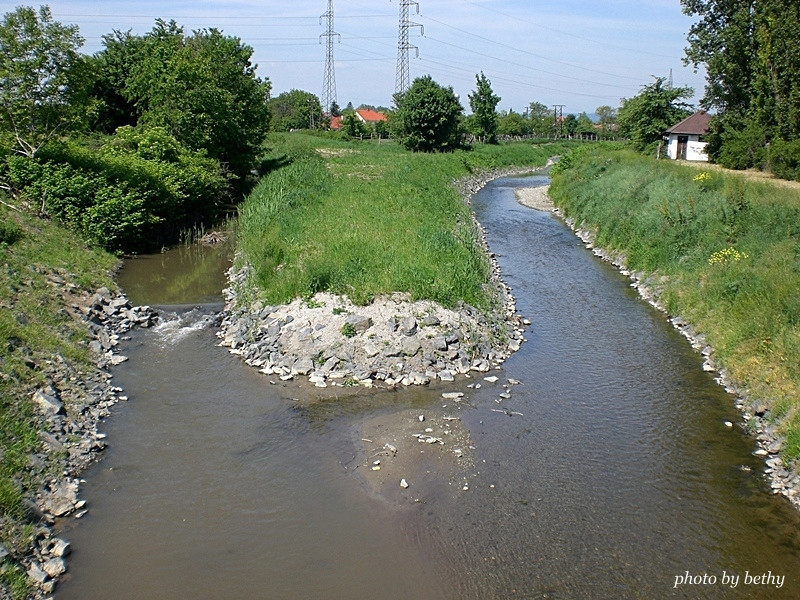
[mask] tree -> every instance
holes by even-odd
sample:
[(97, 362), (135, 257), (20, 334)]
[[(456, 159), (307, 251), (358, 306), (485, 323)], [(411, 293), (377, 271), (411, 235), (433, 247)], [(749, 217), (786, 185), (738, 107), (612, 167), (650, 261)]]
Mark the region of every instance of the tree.
[(553, 125), (553, 112), (545, 105), (538, 102), (531, 102), (528, 107), (528, 117), (531, 123), (531, 132), (536, 135), (543, 136), (547, 135), (552, 131)]
[(130, 117), (127, 112), (134, 110), (137, 125), (148, 127), (165, 127), (183, 144), (194, 150), (202, 150), (223, 164), (240, 180), (245, 180), (248, 176), (269, 126), (269, 112), (267, 104), (270, 88), (270, 82), (256, 77), (255, 67), (250, 61), (253, 50), (234, 37), (225, 36), (217, 29), (195, 31), (188, 37), (174, 21), (166, 22), (159, 19), (151, 32), (143, 36), (116, 33), (104, 38), (105, 50), (97, 57), (103, 69), (103, 79), (97, 86), (118, 90), (123, 103), (116, 97), (105, 95), (106, 107), (114, 106), (123, 122)]
[(498, 133), (502, 135), (519, 136), (528, 135), (531, 131), (530, 121), (512, 110), (509, 110), (508, 113), (501, 113), (498, 118)]
[(428, 75), (416, 79), (405, 93), (394, 95), (396, 109), (393, 114), (392, 125), (394, 134), (403, 146), (412, 151), (439, 152), (451, 151), (457, 148), (461, 141), (460, 121), (463, 115), (463, 109), (451, 87), (444, 88), (438, 84)]
[(334, 117), (342, 116), (341, 115), (342, 113), (340, 108), (338, 104), (334, 101), (331, 103), (330, 110), (330, 115)]
[(356, 116), (355, 111), (346, 111), (344, 114), (342, 124), (342, 133), (344, 137), (352, 139), (370, 135), (370, 130), (368, 126)]
[(572, 136), (576, 134), (578, 130), (578, 120), (575, 114), (570, 113), (564, 118), (563, 125), (564, 129), (569, 136)]
[(36, 12), (33, 8), (21, 7), (5, 15), (0, 28), (0, 122), (4, 135), (15, 152), (33, 158), (48, 140), (72, 124), (80, 110), (70, 102), (74, 90), (73, 67), (80, 61), (78, 51), (83, 42), (76, 26), (65, 26), (52, 20), (50, 9), (44, 5)]
[(137, 97), (126, 93), (126, 89), (139, 60), (141, 60), (140, 53), (147, 42), (145, 38), (132, 35), (130, 30), (126, 32), (115, 31), (102, 37), (104, 49), (88, 59), (94, 78), (88, 83), (89, 91), (98, 102), (98, 109), (91, 125), (93, 130), (111, 134), (119, 127), (136, 125), (141, 111), (137, 104)]
[(497, 136), (498, 122), (497, 118), (496, 107), (501, 98), (493, 93), (490, 82), (486, 77), (482, 71), (479, 75), (476, 75), (477, 89), (468, 96), (471, 110), (473, 111), (473, 117), (472, 121), (473, 127), (472, 133), (478, 137), (483, 139), (489, 143), (497, 143)]
[(576, 122), (576, 133), (581, 134), (595, 133), (594, 124), (592, 121), (584, 111), (578, 115)]
[(790, 0), (764, 0), (757, 5), (755, 40), (757, 48), (754, 72), (752, 108), (769, 139), (779, 139), (788, 141), (800, 138), (800, 49), (796, 41), (800, 38), (800, 4)]
[(693, 96), (694, 91), (689, 87), (682, 87), (676, 88), (665, 85), (666, 78), (656, 77), (654, 83), (642, 87), (639, 94), (629, 99), (624, 99), (618, 115), (618, 122), (621, 134), (629, 139), (637, 150), (644, 151), (649, 144), (661, 140), (666, 130), (690, 114), (690, 105), (680, 100)]
[(272, 115), (271, 128), (276, 131), (289, 131), (293, 129), (307, 129), (319, 127), (322, 108), (319, 98), (314, 94), (301, 90), (293, 89), (288, 92), (284, 92), (269, 101), (269, 108)]
[(744, 115), (749, 109), (752, 90), (753, 68), (753, 57), (755, 53), (754, 16), (756, 0), (681, 0), (683, 13), (701, 18), (691, 26), (688, 36), (689, 46), (686, 50), (686, 62), (698, 66), (705, 63), (707, 75), (707, 85), (702, 105), (707, 108), (716, 108), (723, 112), (729, 112)]
[(684, 13), (700, 18), (690, 29), (685, 61), (695, 66), (704, 65), (707, 73), (707, 84), (702, 106), (717, 109), (708, 138), (708, 156), (726, 166), (742, 168), (783, 161), (782, 150), (793, 146), (774, 142), (800, 139), (800, 51), (796, 41), (800, 32), (800, 7), (795, 0), (681, 0)]
[(609, 131), (615, 129), (617, 121), (617, 115), (618, 117), (617, 109), (611, 107), (607, 105), (603, 105), (596, 108), (595, 111), (600, 125), (603, 131)]

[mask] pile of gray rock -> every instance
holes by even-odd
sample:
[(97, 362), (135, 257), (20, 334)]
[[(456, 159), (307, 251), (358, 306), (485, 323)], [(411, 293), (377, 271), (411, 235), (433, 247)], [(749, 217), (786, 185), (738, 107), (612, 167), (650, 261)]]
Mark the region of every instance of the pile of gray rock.
[[(423, 385), (436, 380), (451, 381), (458, 375), (473, 371), (484, 372), (502, 363), (523, 342), (520, 320), (510, 308), (500, 314), (488, 315), (466, 305), (452, 311), (429, 301), (410, 302), (405, 295), (399, 294), (377, 299), (368, 306), (355, 306), (346, 298), (324, 293), (318, 294), (308, 301), (298, 299), (288, 305), (259, 307), (235, 308), (235, 294), (230, 289), (226, 292), (228, 309), (223, 317), (219, 334), (222, 344), (264, 373), (286, 380), (301, 376), (318, 386), (357, 384), (369, 386), (379, 383), (386, 385)], [(246, 277), (246, 273), (230, 274), (233, 280)]]

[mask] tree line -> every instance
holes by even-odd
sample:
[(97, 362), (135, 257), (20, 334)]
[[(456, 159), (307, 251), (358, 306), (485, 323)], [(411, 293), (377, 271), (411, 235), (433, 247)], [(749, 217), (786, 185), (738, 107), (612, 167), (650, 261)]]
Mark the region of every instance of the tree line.
[[(116, 251), (147, 250), (174, 241), (181, 229), (215, 220), (230, 202), (242, 196), (269, 165), (260, 158), (265, 136), (270, 130), (328, 129), (334, 110), (341, 115), (343, 126), (339, 135), (355, 139), (374, 132), (356, 118), (350, 105), (343, 111), (334, 106), (326, 115), (316, 95), (296, 89), (271, 98), (271, 81), (256, 76), (252, 47), (213, 28), (188, 33), (174, 21), (157, 20), (151, 31), (143, 35), (115, 31), (103, 37), (103, 49), (91, 56), (79, 54), (83, 42), (77, 27), (54, 22), (49, 8), (20, 7), (6, 15), (0, 24), (0, 191), (6, 191), (5, 205), (35, 207), (42, 213), (64, 220), (91, 241)], [(794, 41), (800, 32), (800, 6), (793, 0), (681, 0), (684, 12), (699, 18), (688, 33), (687, 63), (706, 66), (709, 80), (701, 106), (716, 112), (709, 137), (709, 157), (729, 168), (770, 167), (779, 177), (800, 178), (800, 51)], [(588, 134), (628, 138), (638, 150), (658, 144), (667, 128), (692, 112), (686, 100), (694, 91), (684, 87), (673, 88), (663, 77), (646, 86), (634, 98), (622, 99), (620, 108), (597, 107), (598, 124), (584, 113), (562, 117), (546, 105), (532, 101), (522, 112), (498, 111), (500, 98), (482, 71), (470, 96), (468, 117), (452, 88), (436, 83), (429, 75), (416, 79), (405, 93), (395, 95), (388, 122), (379, 124), (381, 137), (390, 134), (409, 151), (451, 151), (473, 141), (495, 143), (501, 136), (566, 136)]]
[(702, 104), (706, 108), (716, 111), (709, 140), (709, 156), (726, 167), (741, 169), (753, 167), (771, 170), (780, 177), (800, 180), (800, 44), (800, 4), (795, 0), (681, 0), (683, 12), (698, 19), (689, 31), (686, 63), (706, 66), (707, 84)]
[(8, 206), (31, 206), (76, 228), (87, 240), (115, 251), (144, 250), (174, 241), (182, 228), (216, 219), (224, 205), (249, 187), (257, 175), (259, 152), (271, 119), (268, 105), (270, 82), (257, 77), (251, 60), (252, 48), (214, 28), (187, 33), (173, 21), (157, 20), (151, 32), (141, 35), (117, 31), (103, 37), (103, 49), (91, 57), (78, 53), (83, 41), (77, 27), (54, 22), (48, 6), (37, 9), (22, 7), (6, 14), (0, 26), (0, 186), (9, 198)]

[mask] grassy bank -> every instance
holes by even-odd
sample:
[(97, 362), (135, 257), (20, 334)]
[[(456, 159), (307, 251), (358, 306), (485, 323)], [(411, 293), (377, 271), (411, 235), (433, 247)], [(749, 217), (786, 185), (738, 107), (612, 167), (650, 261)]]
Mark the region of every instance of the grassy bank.
[(412, 154), (393, 144), (351, 144), (296, 134), (272, 138), (271, 161), (282, 166), (263, 179), (240, 209), (239, 249), (253, 266), (257, 293), (269, 303), (283, 303), (324, 290), (347, 295), (356, 303), (368, 303), (373, 296), (399, 291), (408, 292), (413, 299), (431, 299), (451, 308), (459, 301), (486, 308), (490, 300), (488, 260), (477, 244), (469, 209), (451, 184), (454, 179), (498, 167), (544, 165), (548, 157), (563, 151), (564, 145), (507, 144), (445, 154)]
[(89, 249), (65, 229), (52, 222), (0, 206), (0, 543), (9, 553), (9, 557), (0, 563), (0, 591), (4, 588), (13, 597), (23, 597), (28, 589), (25, 574), (15, 564), (15, 558), (24, 555), (31, 544), (36, 531), (26, 500), (34, 494), (51, 467), (32, 457), (43, 449), (40, 434), (43, 426), (30, 401), (33, 392), (46, 383), (50, 365), (63, 359), (79, 372), (88, 372), (94, 369), (86, 342), (86, 325), (72, 314), (64, 296), (65, 286), (54, 284), (59, 277), (67, 284), (93, 290), (103, 285), (112, 286), (110, 272), (116, 261), (112, 255)]
[(664, 286), (662, 299), (671, 314), (680, 314), (695, 326), (715, 349), (715, 360), (728, 369), (734, 381), (750, 390), (753, 400), (770, 408), (769, 416), (785, 436), (783, 455), (787, 462), (800, 457), (800, 264), (800, 191), (765, 181), (750, 180), (740, 174), (694, 168), (666, 161), (657, 161), (625, 151), (589, 152), (575, 154), (554, 177), (551, 195), (564, 214), (597, 231), (596, 245), (625, 253), (628, 268), (654, 275)]

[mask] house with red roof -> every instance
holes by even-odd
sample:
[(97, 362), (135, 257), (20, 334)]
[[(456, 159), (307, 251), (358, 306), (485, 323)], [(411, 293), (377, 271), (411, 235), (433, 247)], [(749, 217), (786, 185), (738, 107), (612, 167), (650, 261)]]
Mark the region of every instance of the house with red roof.
[(706, 111), (700, 110), (673, 126), (667, 130), (667, 154), (672, 159), (708, 162), (705, 137), (710, 131), (711, 116)]
[(359, 108), (355, 112), (357, 118), (365, 124), (372, 126), (379, 122), (383, 122), (387, 121), (388, 116), (384, 113), (370, 109)]
[[(385, 113), (371, 109), (360, 108), (352, 112), (359, 121), (367, 126), (374, 131), (377, 123), (385, 122), (389, 119)], [(340, 130), (343, 126), (344, 116), (335, 116), (330, 118), (330, 130)]]

